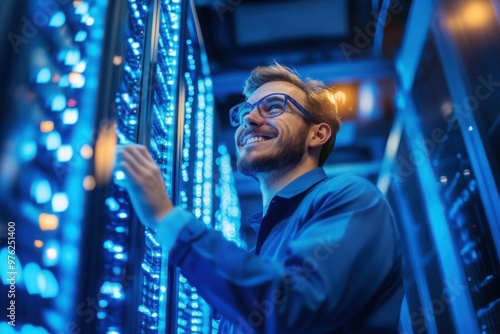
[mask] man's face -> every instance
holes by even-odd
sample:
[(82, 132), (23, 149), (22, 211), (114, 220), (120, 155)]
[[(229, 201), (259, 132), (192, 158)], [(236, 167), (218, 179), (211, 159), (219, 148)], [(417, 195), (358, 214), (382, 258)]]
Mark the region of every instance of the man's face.
[[(237, 166), (240, 172), (249, 176), (254, 176), (259, 173), (275, 171), (288, 171), (297, 166), (302, 160), (306, 151), (306, 139), (309, 128), (300, 112), (289, 101), (284, 113), (274, 118), (261, 118), (256, 106), (251, 113), (245, 116), (242, 123), (236, 130), (235, 139), (238, 157)], [(284, 93), (289, 95), (302, 105), (305, 105), (306, 95), (301, 89), (288, 82), (278, 81), (267, 83), (258, 88), (248, 99), (248, 103), (254, 103), (263, 97), (272, 93)]]

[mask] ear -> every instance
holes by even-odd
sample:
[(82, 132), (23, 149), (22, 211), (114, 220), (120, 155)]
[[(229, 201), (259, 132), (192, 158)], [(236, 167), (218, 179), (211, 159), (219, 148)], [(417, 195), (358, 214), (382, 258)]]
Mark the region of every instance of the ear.
[(332, 135), (332, 131), (329, 125), (325, 123), (321, 123), (319, 124), (313, 124), (310, 129), (311, 133), (310, 131), (311, 136), (309, 142), (309, 147), (313, 148), (316, 147), (320, 147), (324, 145), (330, 138)]

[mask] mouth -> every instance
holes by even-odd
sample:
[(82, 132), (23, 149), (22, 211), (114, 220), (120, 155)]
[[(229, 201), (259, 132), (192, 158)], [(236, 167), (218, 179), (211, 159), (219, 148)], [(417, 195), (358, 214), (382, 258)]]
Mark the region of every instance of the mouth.
[(254, 143), (259, 142), (267, 141), (274, 138), (274, 137), (257, 134), (253, 134), (251, 135), (245, 136), (241, 142), (240, 143), (241, 146), (246, 146), (246, 145)]

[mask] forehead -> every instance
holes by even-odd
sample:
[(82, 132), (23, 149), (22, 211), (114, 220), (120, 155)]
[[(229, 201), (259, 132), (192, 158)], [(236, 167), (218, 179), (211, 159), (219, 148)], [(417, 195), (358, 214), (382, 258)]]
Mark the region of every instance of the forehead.
[(304, 91), (298, 87), (288, 82), (284, 81), (274, 81), (266, 83), (261, 86), (250, 95), (247, 101), (253, 103), (257, 101), (261, 98), (267, 95), (274, 93), (284, 93), (289, 95), (300, 103), (304, 103), (305, 101), (306, 95)]

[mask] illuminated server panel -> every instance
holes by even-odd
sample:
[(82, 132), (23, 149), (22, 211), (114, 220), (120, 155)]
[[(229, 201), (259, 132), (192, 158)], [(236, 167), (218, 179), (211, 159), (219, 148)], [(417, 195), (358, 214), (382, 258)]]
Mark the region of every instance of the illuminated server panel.
[[(232, 219), (225, 219), (223, 223), (214, 217), (215, 198), (220, 198), (214, 188), (214, 118), (212, 85), (192, 2), (187, 1), (155, 0), (129, 0), (125, 41), (126, 51), (123, 58), (123, 75), (115, 101), (118, 139), (121, 144), (136, 142), (146, 145), (162, 173), (168, 193), (175, 204), (189, 210), (209, 227), (224, 226), (230, 239), (238, 240), (237, 230), (238, 226)], [(98, 331), (104, 333), (209, 333), (217, 326), (212, 321), (210, 307), (177, 271), (167, 263), (167, 256), (156, 241), (153, 231), (143, 228), (135, 218), (126, 194), (118, 187), (111, 185), (106, 198), (106, 238), (102, 243), (105, 255), (103, 276), (99, 291)], [(226, 167), (224, 180), (219, 180), (217, 184), (224, 184), (225, 193), (232, 192), (232, 202), (228, 205), (225, 200), (216, 201), (225, 217), (239, 215), (238, 203), (234, 201), (234, 181), (228, 177)], [(113, 177), (120, 178), (121, 174), (117, 173)], [(229, 206), (232, 214), (226, 213)]]
[[(477, 97), (478, 85), (485, 82), (482, 78), (483, 73), (498, 73), (497, 59), (500, 51), (496, 42), (500, 33), (500, 22), (488, 22), (489, 30), (477, 35), (476, 28), (468, 30), (467, 22), (460, 22), (460, 11), (467, 9), (465, 1), (443, 1), (446, 5), (441, 6), (429, 1), (422, 1), (418, 7), (419, 22), (429, 22), (429, 27), (408, 28), (408, 52), (403, 50), (398, 73), (402, 87), (396, 100), (399, 115), (389, 140), (388, 150), (392, 151), (391, 182), (387, 190), (387, 196), (398, 218), (404, 239), (407, 263), (405, 277), (406, 300), (408, 309), (405, 332), (422, 333), (500, 333), (500, 246), (498, 194), (498, 157), (492, 144), (497, 133), (496, 125), (498, 93), (491, 92), (489, 99)], [(477, 4), (489, 9), (490, 1), (485, 1)], [(458, 20), (454, 26), (449, 23)]]
[[(211, 79), (200, 76), (202, 65), (193, 53), (199, 46), (194, 44), (187, 30), (187, 22), (193, 19), (189, 2), (171, 1), (146, 1), (129, 1), (123, 79), (116, 97), (117, 125), (118, 140), (123, 144), (137, 142), (148, 146), (164, 177), (167, 189), (175, 204), (190, 210), (207, 224), (212, 226), (212, 194), (213, 134), (213, 111), (209, 85)], [(143, 333), (180, 332), (207, 332), (210, 325), (208, 307), (182, 277), (169, 267), (166, 258), (152, 231), (143, 228), (134, 217), (126, 194), (118, 187), (112, 186), (106, 201), (109, 220), (107, 226), (108, 238), (102, 243), (107, 257), (103, 279), (100, 289), (99, 332), (125, 333), (130, 331)], [(130, 262), (139, 258), (143, 258), (140, 267)], [(118, 172), (115, 177), (122, 177)]]
[[(94, 153), (94, 126), (102, 37), (104, 31), (107, 2), (103, 0), (59, 1), (47, 2), (26, 0), (2, 4), (2, 10), (10, 10), (3, 23), (9, 43), (1, 52), (3, 59), (2, 119), (0, 143), (0, 191), (2, 200), (0, 204), (0, 275), (2, 283), (0, 333), (52, 333), (77, 332), (81, 318), (77, 311), (88, 306), (81, 299), (83, 289), (79, 282), (79, 277), (85, 269), (82, 264), (85, 251), (85, 204), (91, 192), (101, 181), (92, 175), (90, 166)], [(15, 301), (15, 319), (6, 317), (6, 308)], [(14, 228), (9, 235), (15, 242), (10, 249), (6, 247), (7, 226)], [(15, 286), (15, 296), (9, 297), (3, 292)], [(13, 258), (8, 266), (8, 256)], [(15, 281), (8, 280), (13, 274)]]
[[(92, 324), (86, 330), (102, 333), (125, 333), (125, 313), (129, 314), (127, 321), (132, 326), (137, 327), (141, 315), (145, 313), (148, 305), (138, 306), (140, 292), (138, 288), (141, 276), (137, 274), (138, 268), (131, 263), (139, 257), (144, 246), (144, 230), (135, 218), (131, 204), (125, 190), (111, 183), (105, 193), (105, 215), (97, 216), (95, 220), (100, 221), (102, 226), (94, 243), (99, 246), (95, 255), (100, 260), (95, 265), (96, 279), (91, 288), (98, 291), (88, 293), (97, 297), (97, 325)], [(144, 97), (141, 87), (147, 76), (143, 68), (147, 62), (144, 51), (146, 47), (148, 30), (148, 0), (129, 0), (121, 11), (126, 13), (116, 18), (112, 25), (124, 27), (124, 31), (117, 31), (123, 35), (121, 42), (123, 50), (114, 57), (113, 62), (122, 67), (121, 77), (111, 86), (116, 88), (111, 105), (114, 115), (109, 117), (110, 121), (115, 119), (117, 144), (122, 145), (138, 142)], [(157, 317), (155, 322), (141, 319), (147, 328), (158, 328)], [(149, 298), (158, 300), (158, 290)], [(124, 175), (119, 172), (112, 176), (119, 179)], [(138, 308), (140, 312), (132, 312), (133, 308)], [(115, 7), (113, 12), (121, 12)]]
[[(209, 307), (183, 277), (167, 264), (167, 258), (151, 231), (143, 227), (136, 219), (126, 192), (108, 179), (114, 144), (140, 143), (147, 146), (163, 174), (168, 192), (175, 204), (190, 210), (207, 225), (222, 230), (226, 237), (238, 243), (239, 209), (227, 151), (214, 143), (214, 119), (212, 85), (192, 2), (175, 0), (126, 0), (109, 3), (97, 0), (49, 3), (26, 0), (13, 18), (33, 17), (40, 21), (41, 13), (47, 14), (46, 22), (36, 21), (36, 37), (26, 45), (19, 43), (19, 55), (11, 56), (13, 67), (6, 102), (7, 113), (14, 116), (5, 128), (2, 144), (1, 213), (2, 221), (16, 222), (16, 240), (16, 329), (1, 319), (0, 332), (56, 333), (63, 332), (106, 333), (209, 333), (217, 329)], [(8, 287), (7, 249), (2, 235), (0, 273), (3, 285)], [(25, 22), (19, 21), (17, 31), (26, 32)], [(3, 297), (0, 301), (3, 310), (6, 305)], [(118, 171), (113, 178), (123, 177)]]

